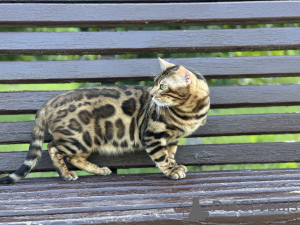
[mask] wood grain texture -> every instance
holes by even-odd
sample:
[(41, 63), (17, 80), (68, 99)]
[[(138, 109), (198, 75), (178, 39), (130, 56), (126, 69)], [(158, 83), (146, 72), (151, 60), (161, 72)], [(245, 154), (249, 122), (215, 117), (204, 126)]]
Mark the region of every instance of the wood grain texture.
[[(203, 145), (189, 146), (180, 146), (176, 155), (176, 159), (179, 164), (183, 164), (188, 166), (195, 165), (235, 164), (252, 163), (267, 163), (290, 162), (300, 162), (300, 142), (296, 142), (294, 143), (258, 143), (236, 144)], [(101, 155), (95, 153), (89, 157), (89, 161), (101, 166), (106, 166), (119, 169), (145, 167), (155, 167), (155, 165), (146, 152), (143, 150), (134, 154), (127, 154), (113, 157)], [(4, 152), (0, 153), (0, 170), (2, 173), (15, 171), (24, 161), (26, 157), (27, 151), (22, 152)], [(43, 151), (42, 157), (33, 171), (55, 171), (49, 156), (48, 151)], [(68, 164), (69, 169), (77, 169), (69, 164)], [(12, 164), (8, 159), (14, 159), (14, 163)]]
[[(196, 131), (190, 137), (224, 136), (245, 135), (277, 134), (295, 133), (299, 133), (300, 127), (299, 121), (300, 119), (300, 114), (296, 113), (289, 113), (287, 114), (268, 114), (246, 115), (222, 116), (212, 116), (208, 117), (207, 123)], [(0, 129), (1, 137), (0, 142), (1, 144), (24, 143), (29, 143), (31, 139), (31, 133), (34, 122), (30, 121), (31, 122), (8, 122), (0, 123)], [(45, 141), (48, 142), (53, 139), (46, 131)], [(17, 136), (14, 131), (19, 131)]]
[[(292, 85), (273, 85), (251, 86), (237, 86), (215, 87), (210, 87), (211, 95), (211, 108), (232, 108), (237, 107), (280, 106), (284, 105), (288, 106), (293, 105), (300, 105), (300, 85), (296, 84)], [(0, 92), (0, 114), (13, 114), (34, 113), (47, 101), (53, 97), (64, 92), (62, 91), (27, 91), (25, 92)]]
[[(238, 2), (230, 3), (194, 3), (190, 2), (186, 3), (180, 3), (164, 4), (164, 1), (158, 1), (163, 4), (158, 4), (151, 1), (152, 4), (141, 4), (144, 2), (139, 0), (139, 4), (50, 4), (1, 4), (0, 9), (1, 13), (0, 18), (0, 22), (1, 26), (75, 26), (83, 27), (98, 26), (143, 26), (198, 25), (223, 24), (281, 23), (285, 23), (300, 22), (300, 17), (297, 11), (300, 11), (300, 2), (246, 2), (242, 3)], [(72, 16), (69, 15), (72, 11)], [(60, 2), (59, 0), (54, 2)]]
[(227, 51), (264, 50), (297, 49), (300, 47), (300, 28), (295, 27), (293, 28), (236, 29), (210, 30), (193, 30), (159, 31), (141, 31), (119, 32), (57, 32), (49, 33), (37, 32), (33, 33), (29, 32), (14, 32), (0, 33), (1, 42), (0, 43), (0, 54), (32, 54), (36, 55), (47, 54), (112, 54), (135, 53), (183, 52), (204, 52)]
[[(7, 83), (11, 84), (18, 83), (52, 83), (56, 82), (60, 83), (67, 82), (93, 82), (133, 80), (153, 80), (155, 76), (160, 73), (159, 63), (157, 59), (132, 59), (128, 60), (93, 60), (87, 61), (83, 60), (73, 61), (36, 61), (26, 62), (22, 61), (6, 62), (4, 61), (0, 62), (1, 71), (0, 72), (0, 83)], [(189, 68), (192, 68), (200, 72), (208, 79), (233, 78), (277, 77), (286, 76), (299, 76), (300, 72), (300, 56), (278, 56), (256, 57), (232, 57), (224, 58), (220, 57), (210, 58), (189, 58), (167, 59), (166, 60), (175, 64), (183, 65)]]
[[(284, 213), (278, 210), (273, 211), (267, 210), (260, 211), (261, 204), (253, 205), (253, 211), (244, 210), (250, 206), (251, 201), (265, 203), (269, 202), (273, 210), (278, 203), (295, 202), (300, 201), (298, 190), (299, 170), (291, 169), (287, 170), (259, 170), (193, 172), (188, 173), (188, 178), (181, 180), (169, 180), (161, 174), (113, 175), (105, 177), (94, 176), (80, 177), (77, 181), (66, 182), (56, 178), (25, 179), (13, 185), (1, 185), (0, 202), (0, 219), (2, 223), (19, 222), (37, 224), (54, 224), (103, 223), (116, 224), (121, 222), (125, 224), (181, 224), (191, 210), (193, 196), (199, 197), (201, 208), (209, 213), (209, 217), (205, 220), (211, 224), (236, 224), (252, 222), (257, 222), (269, 224), (280, 221), (285, 221), (299, 217), (299, 212)], [(240, 202), (244, 200), (249, 202), (244, 202), (244, 206), (237, 217), (235, 211), (213, 210), (213, 201), (230, 202), (235, 201)]]

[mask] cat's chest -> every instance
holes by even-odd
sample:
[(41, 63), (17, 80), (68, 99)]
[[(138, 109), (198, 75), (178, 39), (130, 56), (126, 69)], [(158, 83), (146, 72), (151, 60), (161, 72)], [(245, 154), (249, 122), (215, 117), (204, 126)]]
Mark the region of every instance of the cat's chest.
[(180, 140), (180, 139), (188, 136), (197, 130), (200, 126), (200, 124), (198, 123), (193, 123), (188, 126), (184, 126), (168, 125), (166, 127), (166, 131), (168, 134), (168, 142), (174, 142)]

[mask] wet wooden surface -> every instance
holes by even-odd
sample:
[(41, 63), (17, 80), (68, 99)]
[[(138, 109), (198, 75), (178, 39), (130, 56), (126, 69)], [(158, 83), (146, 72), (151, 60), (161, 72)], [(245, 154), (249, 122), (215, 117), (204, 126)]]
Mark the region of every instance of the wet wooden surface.
[[(203, 210), (209, 212), (209, 216), (206, 220), (207, 223), (219, 224), (225, 216), (230, 223), (249, 222), (262, 218), (269, 223), (273, 221), (282, 222), (299, 215), (299, 210), (292, 212), (292, 203), (299, 202), (300, 198), (299, 169), (290, 169), (288, 170), (218, 171), (204, 172), (190, 172), (185, 180), (171, 180), (166, 178), (161, 174), (113, 175), (105, 177), (95, 176), (80, 177), (77, 181), (69, 182), (63, 181), (58, 178), (25, 179), (13, 185), (6, 185), (0, 186), (0, 223), (16, 222), (32, 222), (32, 224), (77, 224), (85, 222), (104, 223), (118, 222), (129, 223), (143, 221), (154, 223), (154, 222), (176, 224), (183, 223), (182, 219), (186, 218), (191, 210), (193, 196), (197, 197)], [(223, 203), (244, 202), (239, 211), (230, 210), (226, 211), (222, 208), (213, 207), (214, 201), (218, 201)], [(284, 207), (286, 202), (291, 201), (289, 212)], [(263, 204), (268, 204), (269, 208), (260, 211)], [(285, 212), (274, 210), (278, 208), (280, 203)]]

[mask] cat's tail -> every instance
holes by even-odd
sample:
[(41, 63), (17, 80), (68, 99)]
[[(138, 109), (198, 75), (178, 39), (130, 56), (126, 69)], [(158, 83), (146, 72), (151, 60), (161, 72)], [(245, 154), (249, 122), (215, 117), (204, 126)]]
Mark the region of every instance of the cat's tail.
[[(16, 171), (7, 176), (0, 179), (0, 184), (9, 184), (14, 183), (18, 181), (27, 175), (35, 166), (37, 162), (41, 156), (42, 150), (42, 146), (44, 141), (46, 122), (46, 108), (44, 105), (38, 112), (36, 115), (36, 118), (32, 133), (32, 137), (28, 153), (26, 158), (24, 162), (20, 168)], [(11, 159), (6, 159), (9, 160), (13, 160)]]

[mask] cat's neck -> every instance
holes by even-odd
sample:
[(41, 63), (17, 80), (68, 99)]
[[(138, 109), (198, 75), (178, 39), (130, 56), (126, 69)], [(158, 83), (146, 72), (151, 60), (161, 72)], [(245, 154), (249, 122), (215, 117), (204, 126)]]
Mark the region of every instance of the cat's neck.
[(183, 113), (196, 115), (200, 113), (205, 105), (207, 105), (210, 103), (209, 94), (209, 90), (207, 85), (206, 82), (202, 81), (198, 81), (194, 83), (196, 84), (190, 86), (189, 94), (186, 98), (184, 103), (180, 105), (174, 107), (174, 110)]

